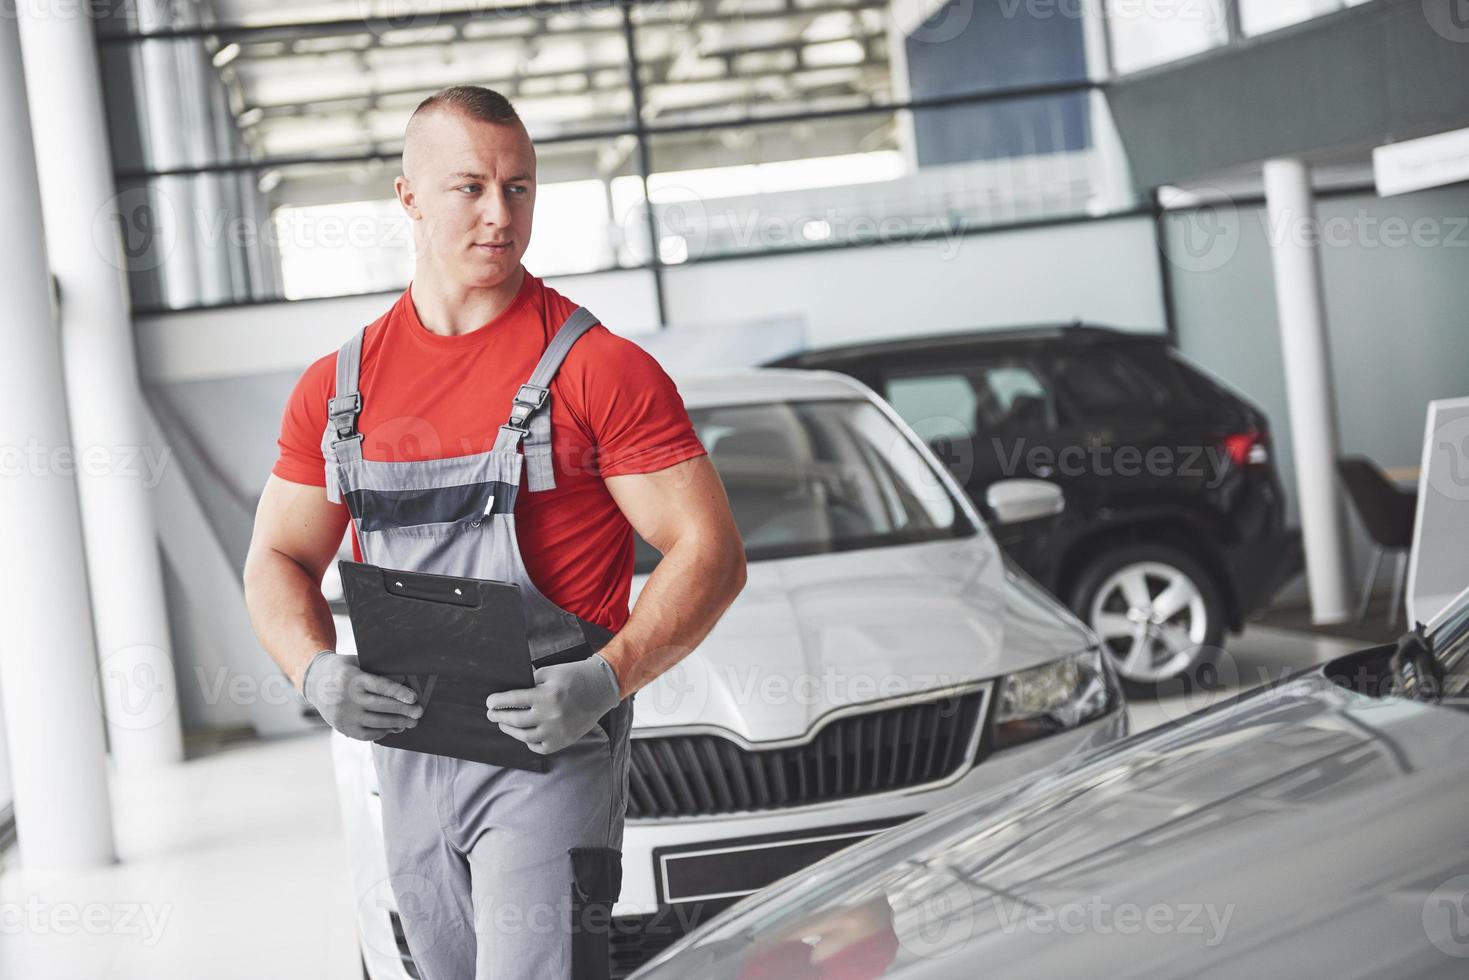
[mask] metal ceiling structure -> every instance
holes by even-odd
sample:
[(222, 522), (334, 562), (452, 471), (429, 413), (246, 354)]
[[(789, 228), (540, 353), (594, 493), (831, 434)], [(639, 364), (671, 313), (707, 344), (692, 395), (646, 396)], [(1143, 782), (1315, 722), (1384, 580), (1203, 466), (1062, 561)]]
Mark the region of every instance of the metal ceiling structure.
[[(887, 51), (888, 4), (882, 0), (780, 0), (755, 3), (726, 0), (617, 4), (493, 4), (396, 16), (358, 16), (366, 6), (354, 2), (310, 9), (319, 19), (304, 23), (272, 22), (302, 12), (252, 0), (218, 0), (213, 26), (184, 25), (123, 35), (104, 31), (104, 43), (204, 44), (210, 52), (252, 161), (304, 154), (395, 153), (408, 116), (422, 99), (448, 84), (477, 84), (497, 89), (513, 99), (536, 140), (596, 136), (668, 124), (738, 122), (751, 116), (846, 109), (894, 101)], [(636, 120), (631, 70), (636, 55), (642, 118)]]

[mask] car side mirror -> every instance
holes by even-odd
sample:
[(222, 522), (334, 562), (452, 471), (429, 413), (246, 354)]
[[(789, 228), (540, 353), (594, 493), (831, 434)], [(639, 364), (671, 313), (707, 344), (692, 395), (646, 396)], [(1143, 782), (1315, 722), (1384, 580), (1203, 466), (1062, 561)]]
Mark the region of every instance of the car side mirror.
[(985, 503), (999, 524), (1015, 524), (1057, 516), (1065, 510), (1064, 491), (1056, 484), (1043, 480), (1015, 478), (998, 481), (987, 487)]

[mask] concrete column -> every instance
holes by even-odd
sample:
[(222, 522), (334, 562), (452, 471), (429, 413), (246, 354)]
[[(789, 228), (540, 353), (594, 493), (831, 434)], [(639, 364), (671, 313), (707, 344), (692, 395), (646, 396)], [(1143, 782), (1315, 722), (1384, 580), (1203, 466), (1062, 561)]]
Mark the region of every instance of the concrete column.
[(39, 192), (16, 19), (0, 16), (0, 151), (0, 185), (10, 190), (6, 216), (11, 245), (0, 265), (0, 290), (6, 297), (4, 356), (0, 358), (0, 442), (6, 472), (0, 478), (0, 539), (6, 546), (0, 566), (0, 677), (21, 861), (28, 868), (80, 867), (108, 863), (115, 858), (108, 789), (103, 718), (94, 693), (96, 661), (76, 484), (65, 457), (71, 446), (64, 395), (61, 351), (56, 335)]
[(1265, 162), (1264, 173), (1277, 304), (1293, 441), (1298, 493), (1313, 619), (1317, 623), (1340, 623), (1351, 617), (1353, 590), (1350, 580), (1343, 505), (1335, 468), (1339, 442), (1320, 265), (1318, 228), (1308, 166), (1299, 159), (1282, 159)]
[(91, 21), (65, 0), (22, 5), (19, 20), (25, 62), (31, 76), (48, 81), (28, 91), (37, 160), (42, 164), (41, 197), (52, 270), (59, 284), (61, 336), (67, 398), (78, 463), (77, 472), (102, 691), (112, 753), (120, 768), (181, 761), (183, 751), (158, 541), (149, 490), (167, 456), (144, 438), (143, 408), (118, 229), (107, 132)]

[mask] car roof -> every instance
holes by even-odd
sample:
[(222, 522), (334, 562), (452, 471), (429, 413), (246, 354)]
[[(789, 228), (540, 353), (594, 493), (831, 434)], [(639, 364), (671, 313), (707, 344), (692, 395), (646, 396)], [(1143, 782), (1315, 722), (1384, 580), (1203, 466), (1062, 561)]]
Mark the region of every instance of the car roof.
[(871, 397), (866, 387), (848, 376), (831, 371), (782, 368), (756, 368), (750, 369), (679, 374), (675, 380), (686, 407), (695, 408), (723, 405), (802, 400), (866, 399)]
[(814, 348), (793, 356), (787, 360), (795, 363), (805, 358), (821, 361), (864, 358), (871, 356), (888, 356), (921, 351), (928, 352), (982, 345), (1053, 343), (1088, 345), (1111, 343), (1160, 343), (1166, 340), (1164, 335), (1075, 322), (1068, 324), (1040, 324), (1024, 326), (969, 330), (891, 339), (882, 339), (846, 345)]

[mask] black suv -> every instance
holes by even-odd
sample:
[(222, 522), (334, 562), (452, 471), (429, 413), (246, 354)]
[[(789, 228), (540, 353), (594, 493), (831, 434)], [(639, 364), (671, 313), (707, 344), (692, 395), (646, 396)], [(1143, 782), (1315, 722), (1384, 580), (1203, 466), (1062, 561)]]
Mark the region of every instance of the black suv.
[(1161, 337), (1077, 325), (941, 335), (811, 351), (783, 359), (772, 366), (833, 370), (855, 377), (881, 394), (934, 449), (982, 511), (992, 518), (985, 491), (1003, 479), (1049, 480), (1064, 489), (1067, 507), (1059, 518), (1006, 525), (991, 519), (997, 540), (1014, 562), (1062, 599), (1099, 634), (1126, 679), (1140, 683), (1159, 682), (1194, 671), (1222, 641), (1225, 630), (1238, 631), (1302, 566), (1299, 536), (1284, 526), (1284, 497), (1271, 452), (1268, 422), (1260, 410), (1191, 364)]

